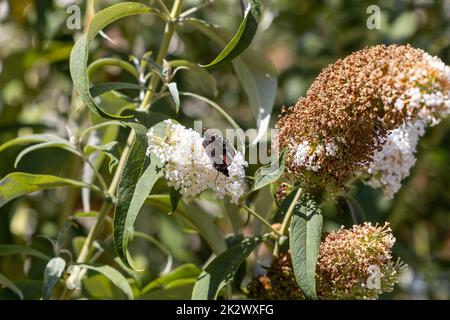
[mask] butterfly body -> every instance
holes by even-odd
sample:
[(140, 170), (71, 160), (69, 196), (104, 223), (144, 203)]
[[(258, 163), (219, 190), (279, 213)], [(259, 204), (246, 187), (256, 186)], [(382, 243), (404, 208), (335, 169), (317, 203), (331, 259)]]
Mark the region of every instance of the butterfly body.
[(208, 129), (204, 133), (204, 139), (202, 144), (204, 148), (206, 153), (212, 160), (214, 169), (221, 173), (227, 177), (229, 177), (229, 172), (228, 168), (231, 164), (233, 160), (234, 156), (236, 152), (234, 148), (229, 141), (222, 138), (219, 134), (215, 133)]

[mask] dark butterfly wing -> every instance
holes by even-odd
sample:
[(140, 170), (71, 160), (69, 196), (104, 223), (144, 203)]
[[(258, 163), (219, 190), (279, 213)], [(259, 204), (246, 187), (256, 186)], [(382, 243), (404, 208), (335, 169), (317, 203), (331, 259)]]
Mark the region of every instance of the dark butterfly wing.
[(204, 136), (203, 146), (207, 155), (213, 160), (213, 167), (218, 171), (228, 177), (229, 175), (228, 167), (232, 162), (236, 153), (236, 151), (231, 143), (217, 135), (206, 132)]
[(224, 153), (224, 164), (228, 165), (227, 166), (231, 165), (232, 162), (236, 153), (236, 151), (232, 144), (227, 140), (224, 140), (223, 155)]

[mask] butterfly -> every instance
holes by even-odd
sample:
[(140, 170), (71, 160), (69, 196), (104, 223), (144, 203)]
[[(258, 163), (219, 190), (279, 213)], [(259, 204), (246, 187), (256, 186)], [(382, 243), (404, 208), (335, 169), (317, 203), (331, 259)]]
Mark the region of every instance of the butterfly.
[(227, 140), (222, 138), (219, 134), (210, 129), (204, 129), (204, 139), (202, 143), (206, 153), (213, 163), (213, 168), (227, 177), (229, 177), (229, 172), (228, 168), (231, 164), (236, 153), (236, 151), (232, 144)]

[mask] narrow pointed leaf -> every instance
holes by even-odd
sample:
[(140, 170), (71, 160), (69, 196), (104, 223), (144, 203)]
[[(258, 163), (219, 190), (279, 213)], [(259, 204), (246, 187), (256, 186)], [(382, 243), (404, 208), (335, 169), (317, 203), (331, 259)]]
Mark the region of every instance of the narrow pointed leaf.
[[(234, 70), (249, 100), (250, 106), (256, 120), (258, 131), (256, 138), (250, 143), (256, 144), (264, 135), (267, 131), (270, 124), (271, 115), (275, 101), (278, 82), (276, 69), (263, 54), (249, 48), (246, 52), (232, 61)], [(194, 27), (214, 41), (220, 44), (226, 43), (226, 39), (229, 39), (227, 32), (216, 26), (209, 24), (202, 20), (191, 18), (187, 18), (184, 23)]]
[(72, 50), (70, 58), (70, 71), (74, 86), (83, 102), (96, 114), (107, 119), (123, 119), (128, 117), (110, 114), (104, 111), (94, 100), (89, 89), (88, 59), (89, 51), (89, 47), (91, 42), (99, 32), (109, 24), (121, 18), (133, 15), (148, 13), (152, 12), (162, 16), (157, 10), (142, 4), (131, 2), (124, 2), (106, 8), (97, 13), (93, 18), (86, 33), (79, 37)]
[(101, 266), (94, 266), (85, 264), (81, 264), (78, 266), (98, 272), (102, 274), (106, 277), (123, 292), (128, 300), (133, 300), (134, 298), (132, 290), (127, 280), (120, 272), (113, 268), (107, 265)]
[[(126, 123), (135, 130), (136, 135), (127, 160), (120, 177), (117, 194), (117, 202), (114, 217), (114, 243), (117, 254), (126, 267), (136, 269), (128, 257), (127, 252), (128, 241), (133, 228), (134, 222), (140, 210), (151, 191), (154, 184), (162, 175), (161, 164), (157, 157), (152, 156), (151, 159), (146, 155), (148, 144), (146, 135), (148, 127), (140, 123)], [(137, 115), (144, 117), (147, 115)]]
[(180, 106), (180, 101), (179, 92), (177, 86), (178, 85), (174, 82), (172, 82), (167, 84), (169, 91), (175, 103), (176, 108), (176, 112), (178, 113)]
[(365, 212), (364, 210), (358, 201), (349, 195), (348, 194), (338, 198), (338, 202), (339, 200), (346, 208), (348, 212), (351, 216), (354, 224), (362, 224), (367, 221)]
[(238, 56), (249, 47), (256, 33), (261, 16), (261, 4), (259, 0), (241, 0), (241, 5), (243, 6), (244, 18), (239, 27), (238, 31), (218, 56), (211, 62), (205, 65), (200, 65), (205, 68), (214, 68), (222, 66), (226, 64)]
[(119, 67), (126, 71), (132, 75), (137, 79), (139, 78), (139, 73), (134, 66), (130, 63), (129, 62), (114, 58), (102, 58), (94, 61), (90, 64), (88, 68), (88, 73), (90, 77), (93, 74), (98, 70), (104, 66), (106, 66), (110, 65)]
[(178, 206), (179, 202), (181, 199), (181, 195), (176, 189), (172, 188), (170, 190), (170, 197), (171, 209), (170, 213), (174, 213), (176, 210)]
[(8, 245), (4, 244), (6, 245), (0, 245), (0, 256), (6, 256), (18, 254), (23, 254), (28, 255), (44, 260), (50, 260), (50, 257), (45, 254), (41, 252), (31, 248), (18, 245)]
[(41, 143), (52, 142), (57, 143), (66, 144), (70, 147), (70, 142), (62, 138), (55, 135), (49, 134), (33, 134), (35, 135), (30, 135), (19, 137), (16, 138), (6, 142), (4, 144), (0, 145), (0, 152), (10, 147), (18, 145), (36, 143)]
[[(135, 185), (130, 185), (131, 179), (126, 178), (122, 178), (121, 185), (121, 189), (122, 193), (119, 194), (118, 201), (114, 218), (114, 240), (116, 251), (123, 263), (128, 267), (137, 270), (133, 266), (127, 255), (127, 248), (130, 235), (133, 230), (135, 220), (148, 195), (149, 195), (155, 183), (162, 175), (161, 165), (156, 157), (152, 157), (151, 162), (145, 169)], [(135, 170), (142, 170), (143, 168), (136, 167)], [(133, 181), (136, 177), (132, 177)]]
[(0, 207), (2, 206), (11, 200), (20, 196), (33, 192), (52, 188), (63, 187), (69, 187), (88, 188), (95, 191), (99, 190), (91, 185), (78, 181), (50, 175), (32, 174), (20, 172), (15, 172), (4, 177), (0, 182)]
[(59, 280), (65, 268), (66, 264), (63, 259), (59, 257), (55, 257), (48, 262), (44, 271), (44, 279), (43, 292), (42, 296), (44, 300), (50, 300), (53, 290), (55, 286)]
[(277, 89), (277, 72), (273, 66), (264, 55), (253, 50), (249, 50), (239, 58), (233, 61), (233, 68), (248, 98), (251, 109), (256, 119), (256, 123), (258, 128), (258, 133), (251, 143), (255, 144), (263, 138), (269, 127), (270, 123), (271, 115), (275, 101)]
[(85, 146), (84, 150), (86, 154), (89, 154), (95, 151), (99, 151), (103, 153), (108, 156), (110, 160), (109, 165), (109, 172), (112, 172), (113, 168), (118, 164), (120, 157), (120, 151), (118, 147), (118, 142), (116, 141), (112, 141), (103, 145), (89, 145)]
[(212, 96), (216, 96), (218, 92), (217, 83), (215, 79), (208, 71), (194, 63), (186, 60), (171, 60), (170, 63), (171, 68), (175, 70), (175, 69), (180, 68), (180, 71), (184, 69), (189, 70), (193, 76), (193, 80), (192, 82), (196, 84), (203, 89), (204, 93)]
[(260, 167), (256, 172), (254, 178), (254, 184), (252, 190), (253, 191), (259, 190), (267, 185), (276, 181), (280, 178), (283, 173), (285, 169), (285, 160), (287, 152), (285, 148), (281, 153), (276, 161), (268, 165)]
[(99, 96), (109, 91), (114, 90), (122, 90), (126, 89), (131, 90), (139, 90), (146, 89), (146, 87), (141, 86), (137, 84), (124, 82), (106, 82), (102, 83), (91, 86), (89, 90), (92, 96), (95, 97)]
[(194, 281), (200, 275), (201, 271), (198, 267), (191, 263), (187, 263), (175, 269), (169, 273), (154, 280), (147, 284), (141, 291), (141, 296), (147, 293), (158, 289), (162, 289), (169, 285), (173, 282), (179, 280), (193, 279)]
[(40, 150), (48, 148), (60, 148), (64, 150), (68, 151), (78, 156), (81, 156), (79, 152), (75, 149), (75, 147), (70, 144), (66, 141), (67, 142), (45, 142), (33, 145), (26, 148), (19, 153), (16, 158), (14, 163), (14, 167), (16, 168), (21, 160), (22, 160), (24, 156), (34, 151)]
[(316, 266), (318, 258), (321, 239), (323, 218), (319, 207), (313, 196), (306, 194), (295, 204), (294, 213), (291, 221), (289, 235), (289, 240), (293, 269), (298, 286), (307, 299), (317, 299), (316, 288)]
[(24, 299), (24, 297), (22, 291), (14, 284), (15, 283), (0, 273), (0, 286), (4, 286), (8, 288), (12, 291), (22, 300)]

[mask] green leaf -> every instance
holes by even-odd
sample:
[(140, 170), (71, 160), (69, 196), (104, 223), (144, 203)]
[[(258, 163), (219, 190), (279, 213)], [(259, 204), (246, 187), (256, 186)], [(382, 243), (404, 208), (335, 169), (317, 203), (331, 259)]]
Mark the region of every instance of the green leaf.
[(157, 300), (188, 300), (190, 299), (195, 282), (195, 279), (179, 279), (181, 280), (176, 280), (172, 282), (165, 287), (164, 288), (151, 291), (140, 297), (140, 299)]
[(103, 153), (109, 157), (110, 158), (109, 167), (109, 172), (111, 173), (114, 167), (118, 164), (120, 156), (121, 156), (118, 143), (117, 141), (113, 141), (102, 145), (89, 145), (85, 146), (84, 151), (87, 155), (95, 151), (99, 151)]
[(50, 257), (41, 252), (31, 248), (18, 245), (0, 245), (0, 256), (6, 256), (18, 254), (23, 254), (28, 255), (44, 260), (50, 260)]
[(295, 205), (294, 212), (290, 225), (289, 240), (293, 269), (298, 286), (307, 299), (317, 299), (316, 290), (316, 267), (318, 258), (321, 239), (323, 218), (317, 202), (312, 196), (306, 193), (302, 197)]
[(88, 188), (99, 193), (98, 187), (78, 181), (50, 175), (31, 174), (21, 172), (17, 172), (6, 175), (0, 182), (0, 207), (15, 198), (32, 192), (53, 188), (64, 187), (69, 187)]
[[(245, 260), (244, 260), (236, 272), (234, 277), (233, 278), (233, 286), (236, 290), (240, 291), (242, 290), (241, 285), (247, 273), (247, 264)], [(244, 238), (242, 234), (229, 234), (231, 235), (227, 235), (225, 240), (228, 248), (229, 248), (236, 244), (237, 243), (241, 242)]]
[(89, 133), (95, 130), (97, 130), (104, 127), (108, 127), (114, 125), (125, 127), (125, 126), (122, 122), (113, 120), (111, 121), (109, 121), (101, 122), (95, 125), (89, 127), (83, 130), (79, 135), (80, 139), (87, 135)]
[(98, 274), (89, 275), (88, 277), (84, 277), (82, 283), (84, 297), (94, 300), (112, 300), (123, 299), (123, 295), (122, 291), (117, 288), (109, 279), (102, 274), (98, 273)]
[(14, 163), (14, 167), (17, 168), (18, 165), (24, 156), (31, 152), (47, 148), (60, 148), (64, 150), (68, 151), (78, 156), (82, 156), (81, 155), (75, 148), (75, 147), (66, 141), (64, 142), (45, 142), (36, 144), (28, 147), (21, 151), (17, 156)]
[(170, 82), (172, 83), (168, 83), (167, 86), (172, 97), (175, 103), (176, 108), (176, 112), (178, 113), (180, 106), (180, 99), (178, 90), (176, 82)]
[(250, 253), (260, 244), (266, 239), (266, 236), (255, 236), (242, 240), (239, 244), (234, 245), (211, 261), (200, 275), (197, 280), (193, 290), (192, 297), (193, 300), (197, 300), (216, 299), (218, 293), (227, 283), (233, 279), (240, 266)]
[[(233, 60), (233, 67), (240, 82), (247, 96), (258, 127), (258, 132), (256, 137), (251, 144), (256, 144), (264, 135), (268, 128), (270, 123), (270, 118), (275, 101), (278, 82), (277, 77), (277, 73), (274, 66), (267, 59), (263, 54), (249, 48), (244, 54)], [(194, 27), (214, 41), (220, 44), (224, 43), (229, 38), (226, 32), (217, 26), (211, 25), (202, 20), (190, 18), (184, 20), (185, 23)]]
[(275, 101), (278, 83), (276, 70), (268, 59), (263, 54), (253, 50), (249, 50), (238, 59), (233, 60), (233, 68), (248, 98), (251, 109), (256, 119), (258, 130), (257, 137), (250, 143), (255, 144), (261, 140), (269, 128), (271, 115)]
[(200, 275), (201, 271), (198, 267), (193, 264), (189, 263), (190, 264), (185, 264), (179, 267), (167, 274), (156, 279), (152, 281), (143, 288), (140, 295), (144, 295), (150, 292), (158, 289), (162, 289), (166, 287), (176, 280), (189, 279), (195, 280)]
[(203, 88), (205, 93), (212, 93), (213, 96), (217, 96), (218, 91), (216, 79), (207, 71), (203, 68), (200, 67), (196, 64), (192, 62), (185, 60), (171, 60), (170, 63), (171, 68), (175, 70), (182, 70), (186, 69), (187, 70), (192, 71), (192, 73), (195, 77), (193, 83), (198, 83), (199, 87)]
[(142, 4), (131, 2), (124, 2), (109, 7), (99, 12), (93, 17), (86, 34), (81, 35), (73, 47), (70, 58), (70, 71), (74, 86), (83, 102), (96, 114), (107, 119), (123, 119), (128, 117), (109, 114), (103, 110), (97, 105), (92, 96), (89, 89), (89, 77), (87, 63), (88, 63), (89, 47), (91, 41), (95, 38), (96, 34), (112, 22), (121, 18), (133, 15), (153, 12), (161, 17), (165, 17), (159, 11)]
[[(135, 220), (142, 206), (158, 178), (162, 176), (161, 164), (158, 159), (152, 155), (150, 160), (146, 155), (147, 148), (148, 144), (146, 134), (149, 127), (142, 123), (126, 123), (135, 130), (136, 135), (127, 160), (121, 175), (118, 186), (117, 201), (114, 217), (114, 243), (117, 254), (123, 263), (130, 268), (135, 269), (131, 264), (127, 256), (127, 248), (129, 237), (132, 231)], [(166, 126), (162, 122), (161, 126)], [(147, 116), (143, 114), (139, 116)]]
[(279, 156), (275, 163), (268, 165), (260, 167), (256, 172), (254, 178), (254, 182), (253, 186), (252, 191), (255, 191), (260, 189), (271, 183), (276, 181), (280, 178), (283, 173), (285, 169), (285, 160), (287, 152), (287, 149), (284, 149)]
[(92, 96), (95, 97), (99, 96), (109, 91), (114, 90), (122, 90), (126, 89), (131, 90), (142, 90), (142, 89), (146, 90), (147, 88), (143, 86), (137, 84), (124, 82), (105, 82), (103, 83), (102, 83), (91, 86), (89, 90)]
[(97, 217), (99, 213), (98, 211), (92, 211), (86, 212), (82, 211), (78, 211), (73, 214), (73, 217), (78, 218), (93, 217)]
[(24, 299), (24, 297), (22, 291), (9, 279), (0, 273), (0, 286), (4, 286), (8, 288), (12, 291), (22, 300)]
[(86, 264), (81, 264), (78, 266), (88, 269), (101, 273), (105, 276), (124, 293), (128, 300), (132, 300), (134, 299), (133, 295), (132, 290), (126, 278), (118, 271), (111, 267), (107, 265), (102, 266), (98, 266), (98, 267)]
[(410, 37), (414, 35), (418, 28), (420, 24), (418, 16), (415, 11), (406, 11), (397, 17), (391, 26), (389, 32), (388, 36), (392, 39), (396, 40), (405, 39)]
[(151, 53), (149, 53), (144, 56), (145, 61), (148, 63), (148, 67), (149, 67), (151, 71), (155, 72), (160, 78), (162, 80), (166, 79), (165, 75), (166, 73), (163, 67), (156, 62), (151, 56)]
[(130, 63), (119, 59), (113, 58), (102, 58), (94, 61), (89, 65), (88, 70), (88, 75), (91, 76), (98, 70), (102, 67), (106, 65), (111, 65), (115, 66), (120, 67), (132, 75), (137, 79), (139, 78), (139, 73), (134, 66)]
[(180, 201), (182, 196), (181, 195), (176, 189), (172, 188), (170, 188), (170, 194), (171, 212), (169, 213), (174, 213), (176, 210)]
[(239, 27), (238, 31), (218, 56), (211, 62), (205, 65), (200, 65), (203, 67), (208, 69), (222, 66), (234, 59), (247, 49), (250, 45), (257, 31), (258, 24), (261, 17), (261, 4), (259, 0), (242, 0), (241, 5), (243, 8), (244, 18)]
[(66, 266), (65, 260), (59, 257), (55, 257), (48, 262), (44, 271), (44, 280), (43, 291), (42, 296), (44, 300), (50, 300), (53, 290), (55, 286), (59, 280)]
[(66, 144), (70, 146), (70, 143), (66, 140), (62, 138), (55, 135), (49, 134), (36, 134), (32, 135), (29, 135), (21, 137), (18, 137), (7, 142), (1, 145), (0, 146), (0, 152), (10, 147), (23, 144), (40, 143), (52, 142), (57, 143)]
[(49, 134), (35, 134), (16, 138), (9, 141), (0, 146), (0, 152), (10, 147), (23, 144), (38, 143), (35, 145), (29, 146), (20, 152), (16, 158), (14, 165), (16, 167), (23, 157), (29, 153), (38, 150), (45, 148), (51, 148), (56, 147), (73, 153), (80, 156), (79, 152), (75, 148), (68, 140), (62, 138), (55, 135)]

